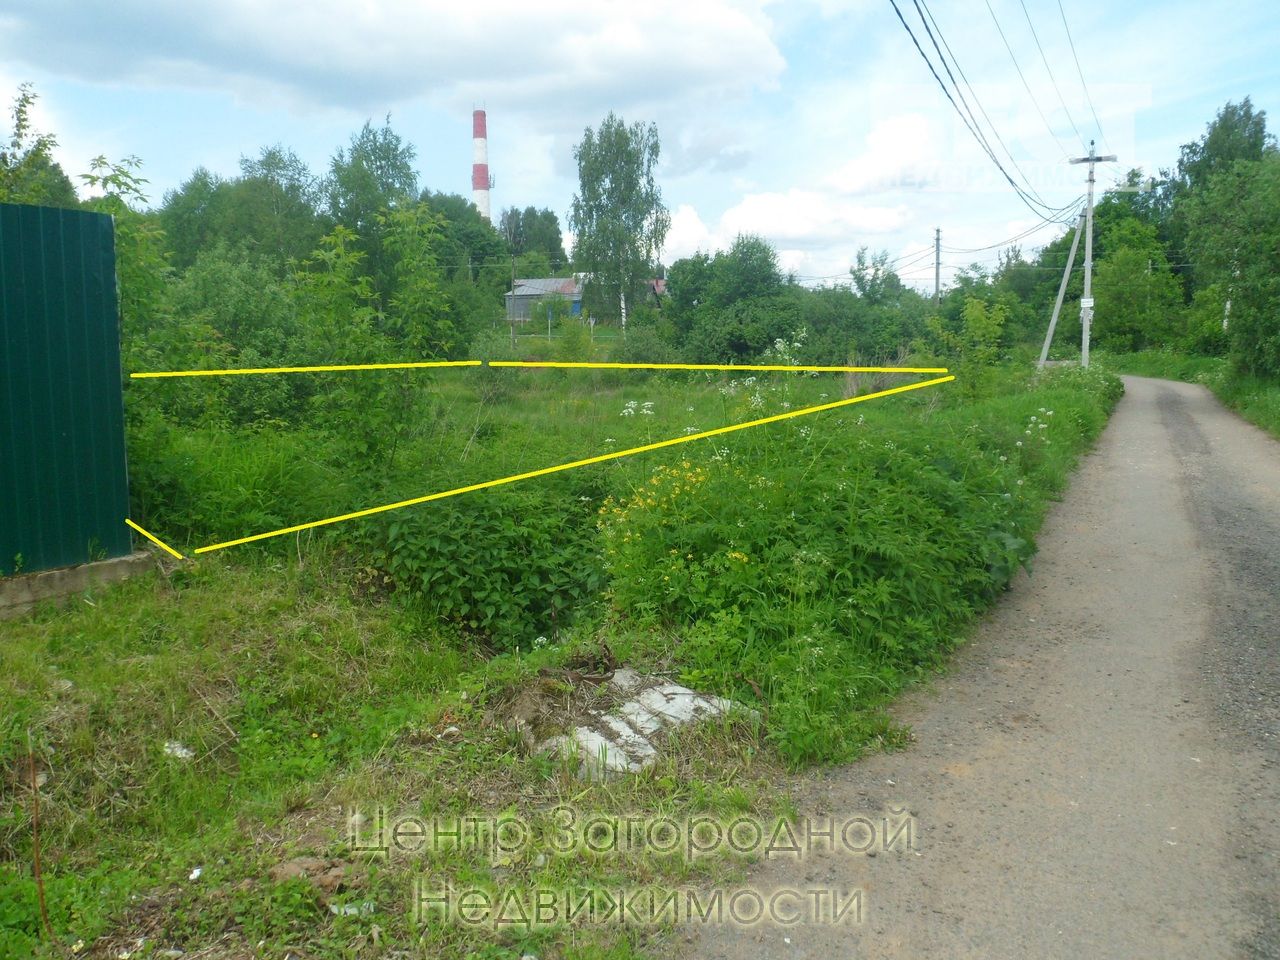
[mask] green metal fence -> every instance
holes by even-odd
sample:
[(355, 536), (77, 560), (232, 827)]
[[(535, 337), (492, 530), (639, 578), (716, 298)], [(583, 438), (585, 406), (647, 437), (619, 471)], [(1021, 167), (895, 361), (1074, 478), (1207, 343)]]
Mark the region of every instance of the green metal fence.
[(0, 575), (52, 568), (127, 554), (132, 546), (125, 523), (128, 501), (113, 223), (107, 214), (0, 203)]

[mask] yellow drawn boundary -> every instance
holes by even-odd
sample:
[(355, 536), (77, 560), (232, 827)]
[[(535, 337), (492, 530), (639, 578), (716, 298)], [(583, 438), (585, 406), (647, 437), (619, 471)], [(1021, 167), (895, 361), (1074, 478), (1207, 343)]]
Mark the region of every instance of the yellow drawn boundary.
[(323, 519), (295, 525), (196, 548), (195, 554), (208, 553), (234, 546), (373, 515), (450, 497), (634, 455), (846, 406), (878, 398), (937, 385), (954, 380), (955, 376), (947, 376), (895, 387), (855, 397), (705, 431), (518, 474)]
[(882, 373), (943, 374), (949, 371), (944, 367), (837, 366), (698, 364), (529, 361), (496, 361), (464, 360), (306, 366), (204, 370), (159, 371), (130, 373), (131, 379), (149, 379), (215, 376), (277, 374), (462, 367), (527, 368), (665, 370), (745, 372)]
[(258, 368), (140, 372), (130, 374), (131, 379), (147, 379), (210, 376), (215, 376), (358, 371), (453, 367), (475, 367), (483, 364), (480, 360), (436, 361), (360, 364)]
[(487, 361), (488, 366), (495, 367), (578, 369), (674, 370), (697, 371), (762, 372), (853, 372), (884, 373), (947, 373), (949, 368), (923, 368), (876, 366), (818, 366), (796, 365), (740, 365), (661, 363), (584, 362), (534, 361)]
[(187, 559), (183, 555), (127, 517), (124, 522), (127, 525), (152, 542), (160, 547), (177, 559), (182, 560)]

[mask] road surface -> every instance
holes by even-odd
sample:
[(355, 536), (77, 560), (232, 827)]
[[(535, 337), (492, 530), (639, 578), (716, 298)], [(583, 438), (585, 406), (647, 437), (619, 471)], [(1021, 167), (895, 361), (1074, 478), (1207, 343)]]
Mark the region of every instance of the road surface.
[(916, 850), (863, 855), (831, 854), (760, 862), (747, 881), (759, 889), (863, 888), (861, 924), (689, 925), (674, 944), (685, 958), (836, 958), (1161, 958), (1280, 957), (1280, 444), (1224, 409), (1200, 386), (1126, 377), (1127, 392), (1105, 432), (1042, 529), (1033, 577), (1021, 576), (954, 659), (949, 674), (902, 700), (894, 712), (913, 729), (917, 741), (906, 750), (810, 775), (798, 787), (800, 813), (839, 821), (901, 803), (916, 814)]

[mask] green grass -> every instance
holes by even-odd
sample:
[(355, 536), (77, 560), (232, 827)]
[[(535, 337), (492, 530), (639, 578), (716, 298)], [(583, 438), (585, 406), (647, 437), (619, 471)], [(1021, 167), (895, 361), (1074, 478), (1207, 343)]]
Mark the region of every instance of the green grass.
[[(486, 714), (494, 702), (572, 654), (568, 644), (532, 655), (489, 657), (394, 602), (368, 602), (357, 574), (331, 558), (317, 555), (302, 563), (249, 556), (235, 561), (210, 559), (165, 578), (152, 573), (0, 626), (7, 669), (0, 685), (6, 710), (3, 732), (4, 805), (0, 825), (0, 956), (29, 956), (40, 936), (31, 860), (30, 788), (25, 774), (28, 730), (46, 780), (41, 791), (42, 844), (51, 922), (63, 939), (91, 942), (123, 925), (188, 949), (229, 933), (245, 943), (306, 944), (321, 955), (346, 956), (348, 944), (377, 923), (389, 938), (412, 941), (405, 913), (416, 863), (376, 864), (351, 896), (378, 904), (374, 917), (332, 918), (306, 883), (269, 881), (268, 868), (298, 852), (345, 858), (345, 820), (337, 807), (385, 805), (424, 814), (494, 812), (557, 799), (600, 810), (756, 807), (768, 764), (756, 760), (751, 731), (714, 727), (687, 738), (665, 762), (632, 784), (585, 786), (556, 763), (524, 760), (518, 740)], [(457, 857), (432, 871), (490, 881), (495, 871), (483, 858)], [(163, 904), (163, 930), (151, 929), (130, 898), (147, 890)], [(466, 945), (455, 930), (434, 936), (439, 955), (460, 955)], [(466, 734), (457, 745), (435, 739), (445, 725), (459, 725)], [(587, 876), (603, 882), (619, 869), (606, 861)], [(170, 740), (193, 751), (189, 761), (165, 754)], [(731, 780), (719, 763), (726, 757), (739, 760)], [(196, 866), (204, 871), (197, 882), (186, 880)]]
[(1198, 383), (1209, 387), (1223, 403), (1257, 426), (1280, 438), (1280, 382), (1240, 374), (1234, 371), (1229, 361), (1223, 358), (1186, 355), (1164, 350), (1151, 350), (1132, 354), (1104, 354), (1099, 358), (1105, 366), (1118, 372)]
[[(39, 795), (49, 916), (59, 936), (110, 956), (144, 934), (155, 947), (299, 950), (316, 957), (380, 956), (372, 940), (434, 956), (632, 957), (647, 953), (662, 929), (501, 931), (414, 925), (407, 913), (414, 875), (478, 884), (706, 884), (740, 876), (740, 862), (630, 856), (496, 862), (469, 849), (432, 859), (370, 859), (350, 849), (345, 812), (378, 804), (427, 816), (512, 812), (531, 817), (560, 801), (592, 813), (773, 815), (790, 809), (778, 787), (782, 766), (836, 761), (904, 741), (883, 710), (895, 691), (939, 666), (971, 621), (1031, 555), (1034, 531), (1079, 454), (1100, 431), (1117, 390), (1104, 375), (1062, 370), (1030, 382), (1001, 372), (987, 398), (967, 402), (944, 387), (759, 428), (354, 524), (207, 556), (166, 576), (148, 575), (0, 625), (6, 671), (0, 678), (0, 958), (44, 950), (35, 900), (27, 734), (45, 779)], [(147, 421), (134, 435), (135, 482), (164, 534), (184, 546), (304, 520), (784, 411), (842, 396), (838, 377), (658, 376), (489, 370), (431, 379), (394, 459), (380, 466), (343, 461), (323, 428), (231, 431)], [(575, 695), (564, 668), (607, 647), (624, 662), (662, 671), (756, 707), (758, 720), (736, 719), (683, 733), (658, 765), (626, 781), (587, 785), (562, 763), (531, 756), (502, 719), (513, 697), (534, 688), (556, 703)], [(331, 899), (300, 879), (271, 880), (270, 867), (304, 852), (351, 866), (350, 888)], [(371, 915), (332, 916), (328, 901), (374, 904)], [(165, 753), (170, 740), (193, 752), (188, 761)]]

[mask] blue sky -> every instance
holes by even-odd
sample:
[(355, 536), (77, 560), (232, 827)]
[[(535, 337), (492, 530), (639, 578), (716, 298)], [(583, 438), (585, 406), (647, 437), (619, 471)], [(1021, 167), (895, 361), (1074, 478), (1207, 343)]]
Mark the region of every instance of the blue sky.
[[(920, 284), (932, 283), (932, 263), (911, 261), (941, 226), (946, 248), (980, 248), (1022, 232), (1038, 223), (961, 125), (885, 0), (650, 0), (644, 3), (478, 0), (465, 4), (412, 0), (320, 0), (298, 5), (258, 0), (119, 0), (111, 5), (57, 0), (0, 0), (0, 88), (9, 100), (23, 79), (37, 84), (37, 126), (59, 137), (58, 157), (69, 173), (83, 172), (94, 155), (142, 157), (155, 202), (199, 165), (232, 176), (240, 156), (277, 142), (291, 147), (318, 172), (366, 119), (391, 114), (393, 127), (417, 147), (421, 184), (436, 190), (469, 193), (471, 107), (488, 109), (494, 207), (544, 205), (565, 218), (576, 184), (572, 145), (608, 111), (658, 124), (664, 148), (659, 180), (674, 218), (664, 260), (727, 245), (738, 232), (757, 232), (775, 243), (784, 266), (809, 279), (844, 275), (860, 245), (903, 257), (903, 275)], [(993, 125), (1033, 187), (1055, 207), (1083, 193), (1083, 169), (1064, 162), (1098, 134), (1063, 27), (1064, 12), (1107, 146), (1121, 161), (1099, 173), (1102, 186), (1132, 167), (1167, 167), (1224, 102), (1248, 95), (1272, 116), (1280, 109), (1280, 19), (1261, 1), (1210, 9), (1201, 2), (1128, 3), (1058, 0), (989, 0), (936, 3), (929, 9)], [(969, 260), (994, 260), (994, 253), (944, 255), (944, 279)], [(928, 50), (911, 0), (898, 4)], [(1050, 239), (1056, 228), (1046, 225), (1027, 245)]]

